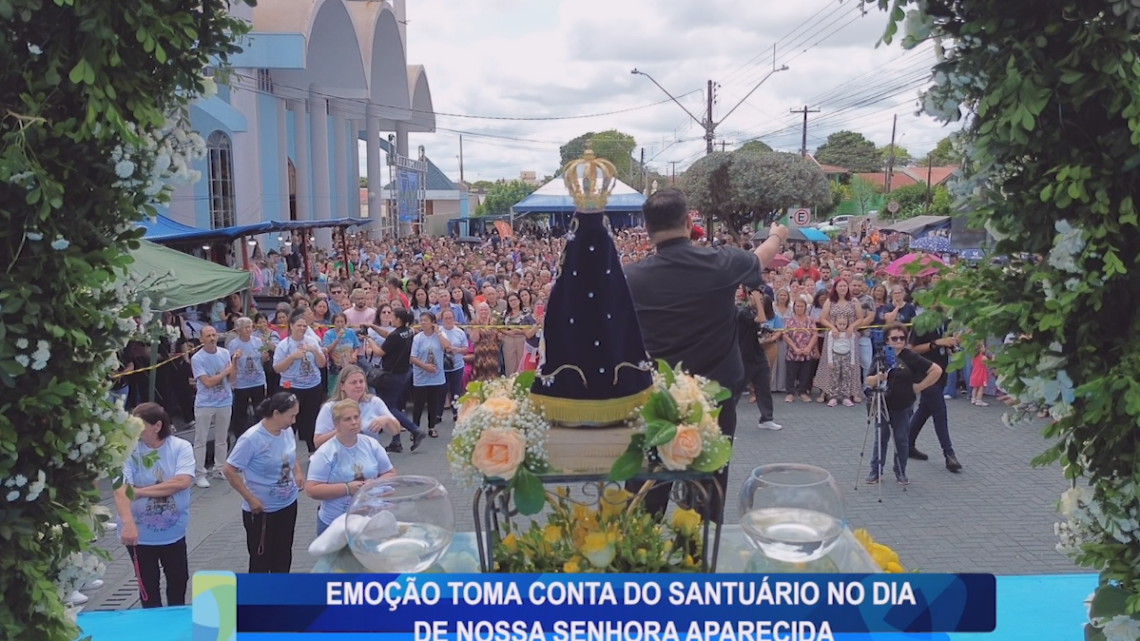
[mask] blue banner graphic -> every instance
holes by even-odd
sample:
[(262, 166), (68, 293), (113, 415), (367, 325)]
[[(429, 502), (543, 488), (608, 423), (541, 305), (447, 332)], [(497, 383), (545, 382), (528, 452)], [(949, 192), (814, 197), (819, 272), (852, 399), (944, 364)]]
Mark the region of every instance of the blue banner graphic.
[(397, 191), (396, 195), (398, 218), (400, 222), (417, 222), (419, 214), (419, 173), (412, 171), (400, 169), (397, 172)]
[(364, 639), (363, 633), (384, 633), (367, 637), (395, 641), (696, 641), (742, 641), (765, 639), (881, 638), (879, 633), (925, 633), (911, 638), (943, 639), (946, 632), (992, 632), (996, 624), (996, 582), (992, 575), (652, 575), (247, 575), (237, 575), (236, 621), (239, 637), (255, 632), (262, 641), (278, 638), (275, 633), (305, 632), (307, 641)]

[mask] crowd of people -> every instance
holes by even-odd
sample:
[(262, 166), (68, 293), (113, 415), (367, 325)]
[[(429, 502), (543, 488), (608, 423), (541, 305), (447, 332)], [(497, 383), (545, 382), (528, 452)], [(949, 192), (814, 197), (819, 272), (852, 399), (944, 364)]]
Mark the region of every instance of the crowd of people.
[[(120, 536), (136, 564), (144, 608), (159, 606), (159, 567), (166, 574), (167, 604), (184, 604), (187, 575), (186, 540), (191, 486), (205, 487), (222, 479), (240, 495), (251, 572), (289, 572), (299, 494), (321, 501), (314, 537), (345, 511), (354, 493), (368, 480), (396, 473), (391, 455), (403, 453), (402, 432), (408, 432), (412, 452), (439, 435), (446, 418), (456, 420), (466, 384), (536, 368), (544, 314), (567, 238), (536, 232), (463, 244), (452, 238), (336, 238), (332, 248), (304, 258), (286, 248), (255, 256), (253, 298), (235, 295), (202, 308), (162, 316), (172, 338), (160, 346), (156, 403), (145, 402), (149, 345), (129, 345), (114, 388), (146, 426), (136, 454), (127, 462), (124, 487), (116, 491)], [(890, 275), (885, 267), (906, 253), (906, 238), (864, 224), (825, 243), (787, 243), (783, 234), (766, 246), (721, 232), (707, 236), (688, 221), (667, 237), (652, 227), (613, 231), (613, 241), (629, 275), (635, 301), (647, 306), (648, 269), (697, 271), (685, 264), (721, 247), (754, 250), (764, 268), (731, 283), (738, 314), (732, 318), (744, 372), (741, 401), (759, 405), (759, 429), (778, 431), (776, 399), (849, 409), (862, 403), (877, 351), (905, 346), (935, 367), (920, 369), (925, 386), (915, 379), (909, 403), (891, 420), (897, 451), (894, 470), (899, 483), (907, 484), (906, 458), (928, 459), (915, 442), (931, 417), (947, 470), (961, 470), (951, 442), (946, 406), (966, 386), (972, 402), (984, 405), (983, 390), (990, 385), (983, 351), (968, 359), (964, 377), (947, 366), (960, 340), (941, 329), (918, 335), (907, 327), (920, 312), (912, 296), (940, 276)], [(687, 311), (673, 318), (639, 316), (650, 354), (720, 308), (696, 307), (676, 298), (670, 303)], [(193, 444), (173, 437), (173, 416), (194, 427)], [(687, 296), (684, 290), (652, 293), (653, 300)], [(296, 454), (300, 442), (309, 451), (307, 472)], [(701, 251), (690, 256), (673, 247), (680, 242)], [(879, 483), (878, 467), (866, 480)], [(667, 202), (669, 212), (685, 205)]]

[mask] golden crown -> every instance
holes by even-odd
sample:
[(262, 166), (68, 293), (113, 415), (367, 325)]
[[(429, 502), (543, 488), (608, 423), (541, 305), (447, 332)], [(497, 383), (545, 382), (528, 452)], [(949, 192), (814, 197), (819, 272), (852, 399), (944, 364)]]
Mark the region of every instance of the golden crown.
[(577, 211), (581, 213), (599, 213), (604, 211), (614, 184), (616, 169), (613, 163), (605, 159), (597, 158), (592, 150), (587, 149), (582, 158), (568, 163), (563, 175), (565, 184), (575, 203)]

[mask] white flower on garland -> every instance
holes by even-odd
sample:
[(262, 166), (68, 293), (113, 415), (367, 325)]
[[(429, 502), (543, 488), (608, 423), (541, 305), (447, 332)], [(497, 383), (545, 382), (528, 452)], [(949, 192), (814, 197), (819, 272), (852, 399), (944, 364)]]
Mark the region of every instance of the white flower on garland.
[(1083, 232), (1078, 228), (1073, 228), (1067, 220), (1058, 220), (1054, 226), (1058, 234), (1054, 241), (1054, 247), (1050, 250), (1047, 260), (1049, 265), (1059, 270), (1077, 273), (1083, 272), (1081, 266), (1077, 263), (1076, 259), (1084, 249), (1086, 243)]
[(1140, 637), (1140, 622), (1127, 615), (1117, 615), (1106, 621), (1100, 627), (1107, 641), (1137, 641)]

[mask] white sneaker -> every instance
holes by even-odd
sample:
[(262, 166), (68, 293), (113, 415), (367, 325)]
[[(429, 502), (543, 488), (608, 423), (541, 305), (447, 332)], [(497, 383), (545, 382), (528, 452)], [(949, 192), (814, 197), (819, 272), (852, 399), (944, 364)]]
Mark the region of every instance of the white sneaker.
[(196, 479), (195, 483), (197, 487), (205, 489), (210, 487), (211, 485), (208, 479), (204, 476), (200, 476)]
[(75, 591), (65, 599), (64, 603), (68, 605), (83, 605), (89, 601), (90, 598), (78, 591)]
[(211, 476), (216, 479), (225, 480), (225, 478), (223, 470), (219, 468), (214, 468), (211, 472)]
[(766, 430), (777, 431), (783, 429), (783, 426), (772, 421), (766, 421), (758, 423), (758, 428)]
[(104, 525), (104, 529), (109, 532), (117, 531), (117, 522), (105, 522)]
[(82, 589), (91, 590), (96, 590), (102, 588), (105, 584), (103, 580), (99, 579), (96, 579), (85, 585), (84, 585)]

